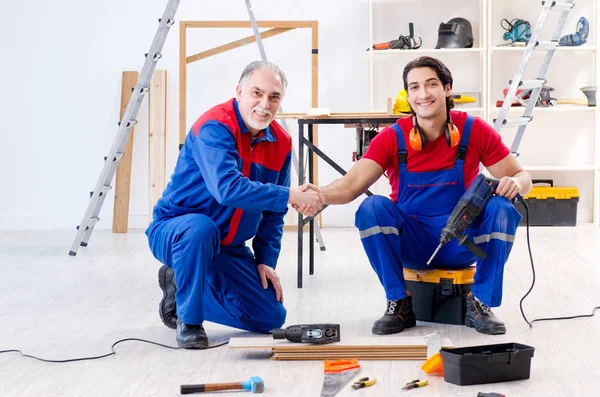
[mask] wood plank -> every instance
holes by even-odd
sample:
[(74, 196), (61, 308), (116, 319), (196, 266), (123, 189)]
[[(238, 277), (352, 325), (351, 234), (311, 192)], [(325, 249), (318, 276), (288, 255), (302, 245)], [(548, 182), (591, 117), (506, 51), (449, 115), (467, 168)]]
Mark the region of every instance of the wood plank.
[[(250, 36), (226, 44), (186, 57), (186, 63), (189, 64), (199, 60), (203, 59), (249, 44), (256, 42), (256, 36)], [(260, 33), (261, 39), (265, 39), (271, 37), (293, 30), (293, 28), (275, 28)]]
[[(299, 231), (298, 230), (298, 225), (284, 225), (284, 231), (295, 232)], [(308, 223), (302, 227), (304, 232), (308, 232), (309, 230), (309, 225)]]
[(365, 356), (382, 358), (389, 357), (398, 357), (421, 358), (426, 359), (427, 353), (426, 349), (418, 352), (404, 352), (400, 351), (394, 352), (369, 352), (365, 351), (359, 352), (347, 352), (343, 351), (333, 352), (275, 352), (272, 354), (282, 357), (308, 357), (324, 359), (339, 357), (340, 358), (356, 358), (359, 356)]
[(186, 112), (187, 100), (187, 68), (186, 57), (187, 49), (186, 44), (187, 22), (181, 20), (180, 25), (180, 40), (179, 63), (179, 142), (180, 146), (184, 144), (187, 128)]
[[(377, 127), (382, 128), (386, 126), (392, 125), (396, 123), (394, 122), (387, 122), (383, 123), (377, 123)], [(344, 124), (344, 128), (349, 128), (356, 129), (357, 125), (355, 124)]]
[(343, 351), (344, 353), (363, 352), (367, 351), (371, 353), (393, 353), (395, 354), (409, 352), (415, 352), (417, 353), (428, 350), (425, 345), (411, 346), (397, 345), (399, 346), (388, 346), (390, 345), (378, 346), (370, 345), (366, 347), (364, 346), (341, 346), (335, 343), (329, 344), (330, 348), (320, 345), (314, 345), (321, 347), (317, 349), (310, 348), (312, 345), (305, 344), (309, 347), (303, 349), (271, 348), (274, 353), (304, 352), (308, 353), (316, 351), (323, 352), (338, 352)]
[[(188, 28), (251, 28), (252, 26), (251, 21), (185, 21)], [(277, 21), (256, 21), (258, 28), (312, 28), (315, 21)]]
[[(128, 225), (131, 174), (134, 133), (134, 128), (132, 128), (122, 157), (117, 168), (116, 175), (113, 215), (113, 222), (112, 229), (113, 233), (127, 233)], [(138, 82), (138, 71), (124, 71), (122, 77), (120, 115), (119, 120), (122, 119), (130, 98), (132, 94), (132, 90)]]
[[(229, 348), (253, 348), (268, 349), (277, 348), (279, 352), (280, 350), (296, 351), (343, 350), (348, 348), (359, 349), (357, 348), (371, 350), (375, 348), (386, 348), (390, 349), (406, 347), (410, 348), (427, 347), (427, 343), (424, 337), (416, 336), (387, 336), (385, 337), (345, 337), (339, 342), (322, 345), (317, 344), (297, 343), (271, 337), (241, 337), (231, 338), (228, 345)], [(442, 338), (442, 346), (453, 347), (452, 341), (448, 338)]]
[(341, 356), (307, 356), (299, 355), (295, 356), (291, 355), (272, 355), (270, 360), (287, 361), (321, 361), (327, 359), (348, 359), (353, 358), (359, 360), (372, 361), (379, 360), (416, 361), (424, 361), (426, 358), (426, 354), (422, 355), (416, 356), (400, 356), (384, 357), (367, 355)]
[(152, 222), (152, 212), (166, 185), (166, 116), (167, 74), (167, 70), (155, 70), (151, 79), (149, 93), (149, 107), (148, 116), (149, 120), (148, 124), (149, 128), (148, 145), (148, 182), (149, 192), (148, 196), (149, 202), (149, 222)]
[(296, 119), (309, 120), (332, 119), (336, 120), (341, 119), (350, 118), (354, 119), (358, 118), (363, 119), (372, 119), (383, 118), (387, 120), (394, 121), (401, 118), (410, 117), (410, 114), (388, 114), (384, 112), (371, 112), (368, 111), (364, 112), (333, 112), (329, 115), (308, 115), (307, 113), (295, 112), (285, 112), (276, 114), (276, 119)]

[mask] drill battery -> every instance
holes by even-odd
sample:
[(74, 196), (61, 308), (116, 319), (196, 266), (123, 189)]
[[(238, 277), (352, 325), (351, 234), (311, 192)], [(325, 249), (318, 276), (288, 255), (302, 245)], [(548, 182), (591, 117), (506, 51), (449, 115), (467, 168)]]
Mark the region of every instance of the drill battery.
[(466, 296), (471, 290), (475, 272), (475, 265), (465, 269), (449, 270), (433, 269), (421, 270), (403, 269), (407, 289), (412, 296), (413, 309), (417, 320), (431, 322), (450, 324), (463, 325), (466, 312)]

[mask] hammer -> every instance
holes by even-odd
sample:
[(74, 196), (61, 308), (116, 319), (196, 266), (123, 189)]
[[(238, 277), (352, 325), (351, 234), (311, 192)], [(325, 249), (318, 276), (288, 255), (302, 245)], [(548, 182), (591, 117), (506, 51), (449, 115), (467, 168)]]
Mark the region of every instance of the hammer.
[(580, 98), (572, 99), (556, 99), (555, 104), (569, 104), (582, 105), (590, 107), (596, 107), (596, 96), (597, 86), (587, 86), (585, 87), (581, 87), (580, 89), (585, 95), (587, 99)]
[(252, 376), (248, 381), (225, 383), (202, 384), (192, 385), (181, 385), (181, 394), (187, 394), (199, 392), (210, 392), (228, 390), (247, 390), (253, 393), (263, 393), (264, 389), (264, 382), (260, 377)]

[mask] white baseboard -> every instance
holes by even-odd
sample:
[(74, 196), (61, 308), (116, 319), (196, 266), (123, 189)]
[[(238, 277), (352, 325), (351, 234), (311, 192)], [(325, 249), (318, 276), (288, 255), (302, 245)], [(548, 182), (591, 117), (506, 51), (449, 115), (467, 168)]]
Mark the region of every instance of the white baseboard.
[[(0, 214), (0, 231), (21, 230), (71, 230), (75, 231), (77, 226), (81, 221), (83, 214), (42, 215), (32, 214), (20, 214), (16, 215)], [(149, 223), (149, 219), (148, 214), (129, 214), (129, 230), (145, 230)], [(103, 214), (101, 212), (100, 221), (95, 225), (95, 230), (112, 230), (112, 214), (107, 213)], [(577, 223), (583, 225), (590, 225), (593, 221), (592, 210), (578, 210), (577, 215)], [(292, 217), (288, 216), (285, 218), (287, 229), (292, 229), (297, 225), (296, 216)], [(323, 227), (353, 227), (352, 224), (345, 225), (332, 222), (327, 226), (323, 221)]]
[[(16, 215), (0, 214), (0, 230), (6, 231), (11, 230), (71, 230), (76, 231), (76, 227), (82, 221), (83, 213), (81, 214), (41, 215), (35, 214), (20, 214)], [(145, 230), (149, 223), (149, 219), (148, 214), (130, 214), (128, 226), (129, 230)], [(105, 213), (101, 213), (99, 222), (95, 225), (95, 230), (112, 230), (112, 214)]]

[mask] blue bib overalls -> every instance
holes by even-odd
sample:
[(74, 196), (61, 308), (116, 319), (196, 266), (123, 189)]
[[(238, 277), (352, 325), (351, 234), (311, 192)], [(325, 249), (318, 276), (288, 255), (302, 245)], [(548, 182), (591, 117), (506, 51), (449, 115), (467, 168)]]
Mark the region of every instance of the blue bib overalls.
[[(385, 290), (387, 300), (398, 300), (408, 296), (403, 273), (403, 267), (414, 269), (427, 269), (426, 263), (439, 243), (440, 234), (450, 214), (465, 190), (463, 164), (469, 141), (473, 117), (469, 115), (462, 135), (454, 167), (446, 170), (427, 172), (408, 172), (406, 163), (407, 155), (403, 132), (397, 124), (393, 125), (398, 141), (399, 177), (398, 199), (395, 204), (388, 197), (373, 195), (364, 200), (356, 212), (355, 225), (359, 230), (362, 243), (371, 264)], [(521, 216), (508, 199), (497, 196), (490, 199), (481, 215), (475, 220), (469, 229), (469, 238), (488, 254), (485, 260), (478, 259), (463, 245), (458, 246), (455, 239), (442, 248), (428, 267), (434, 269), (454, 269), (470, 267), (476, 260), (476, 272), (471, 292), (487, 306), (496, 307), (501, 304), (504, 265), (512, 248), (515, 235)]]

